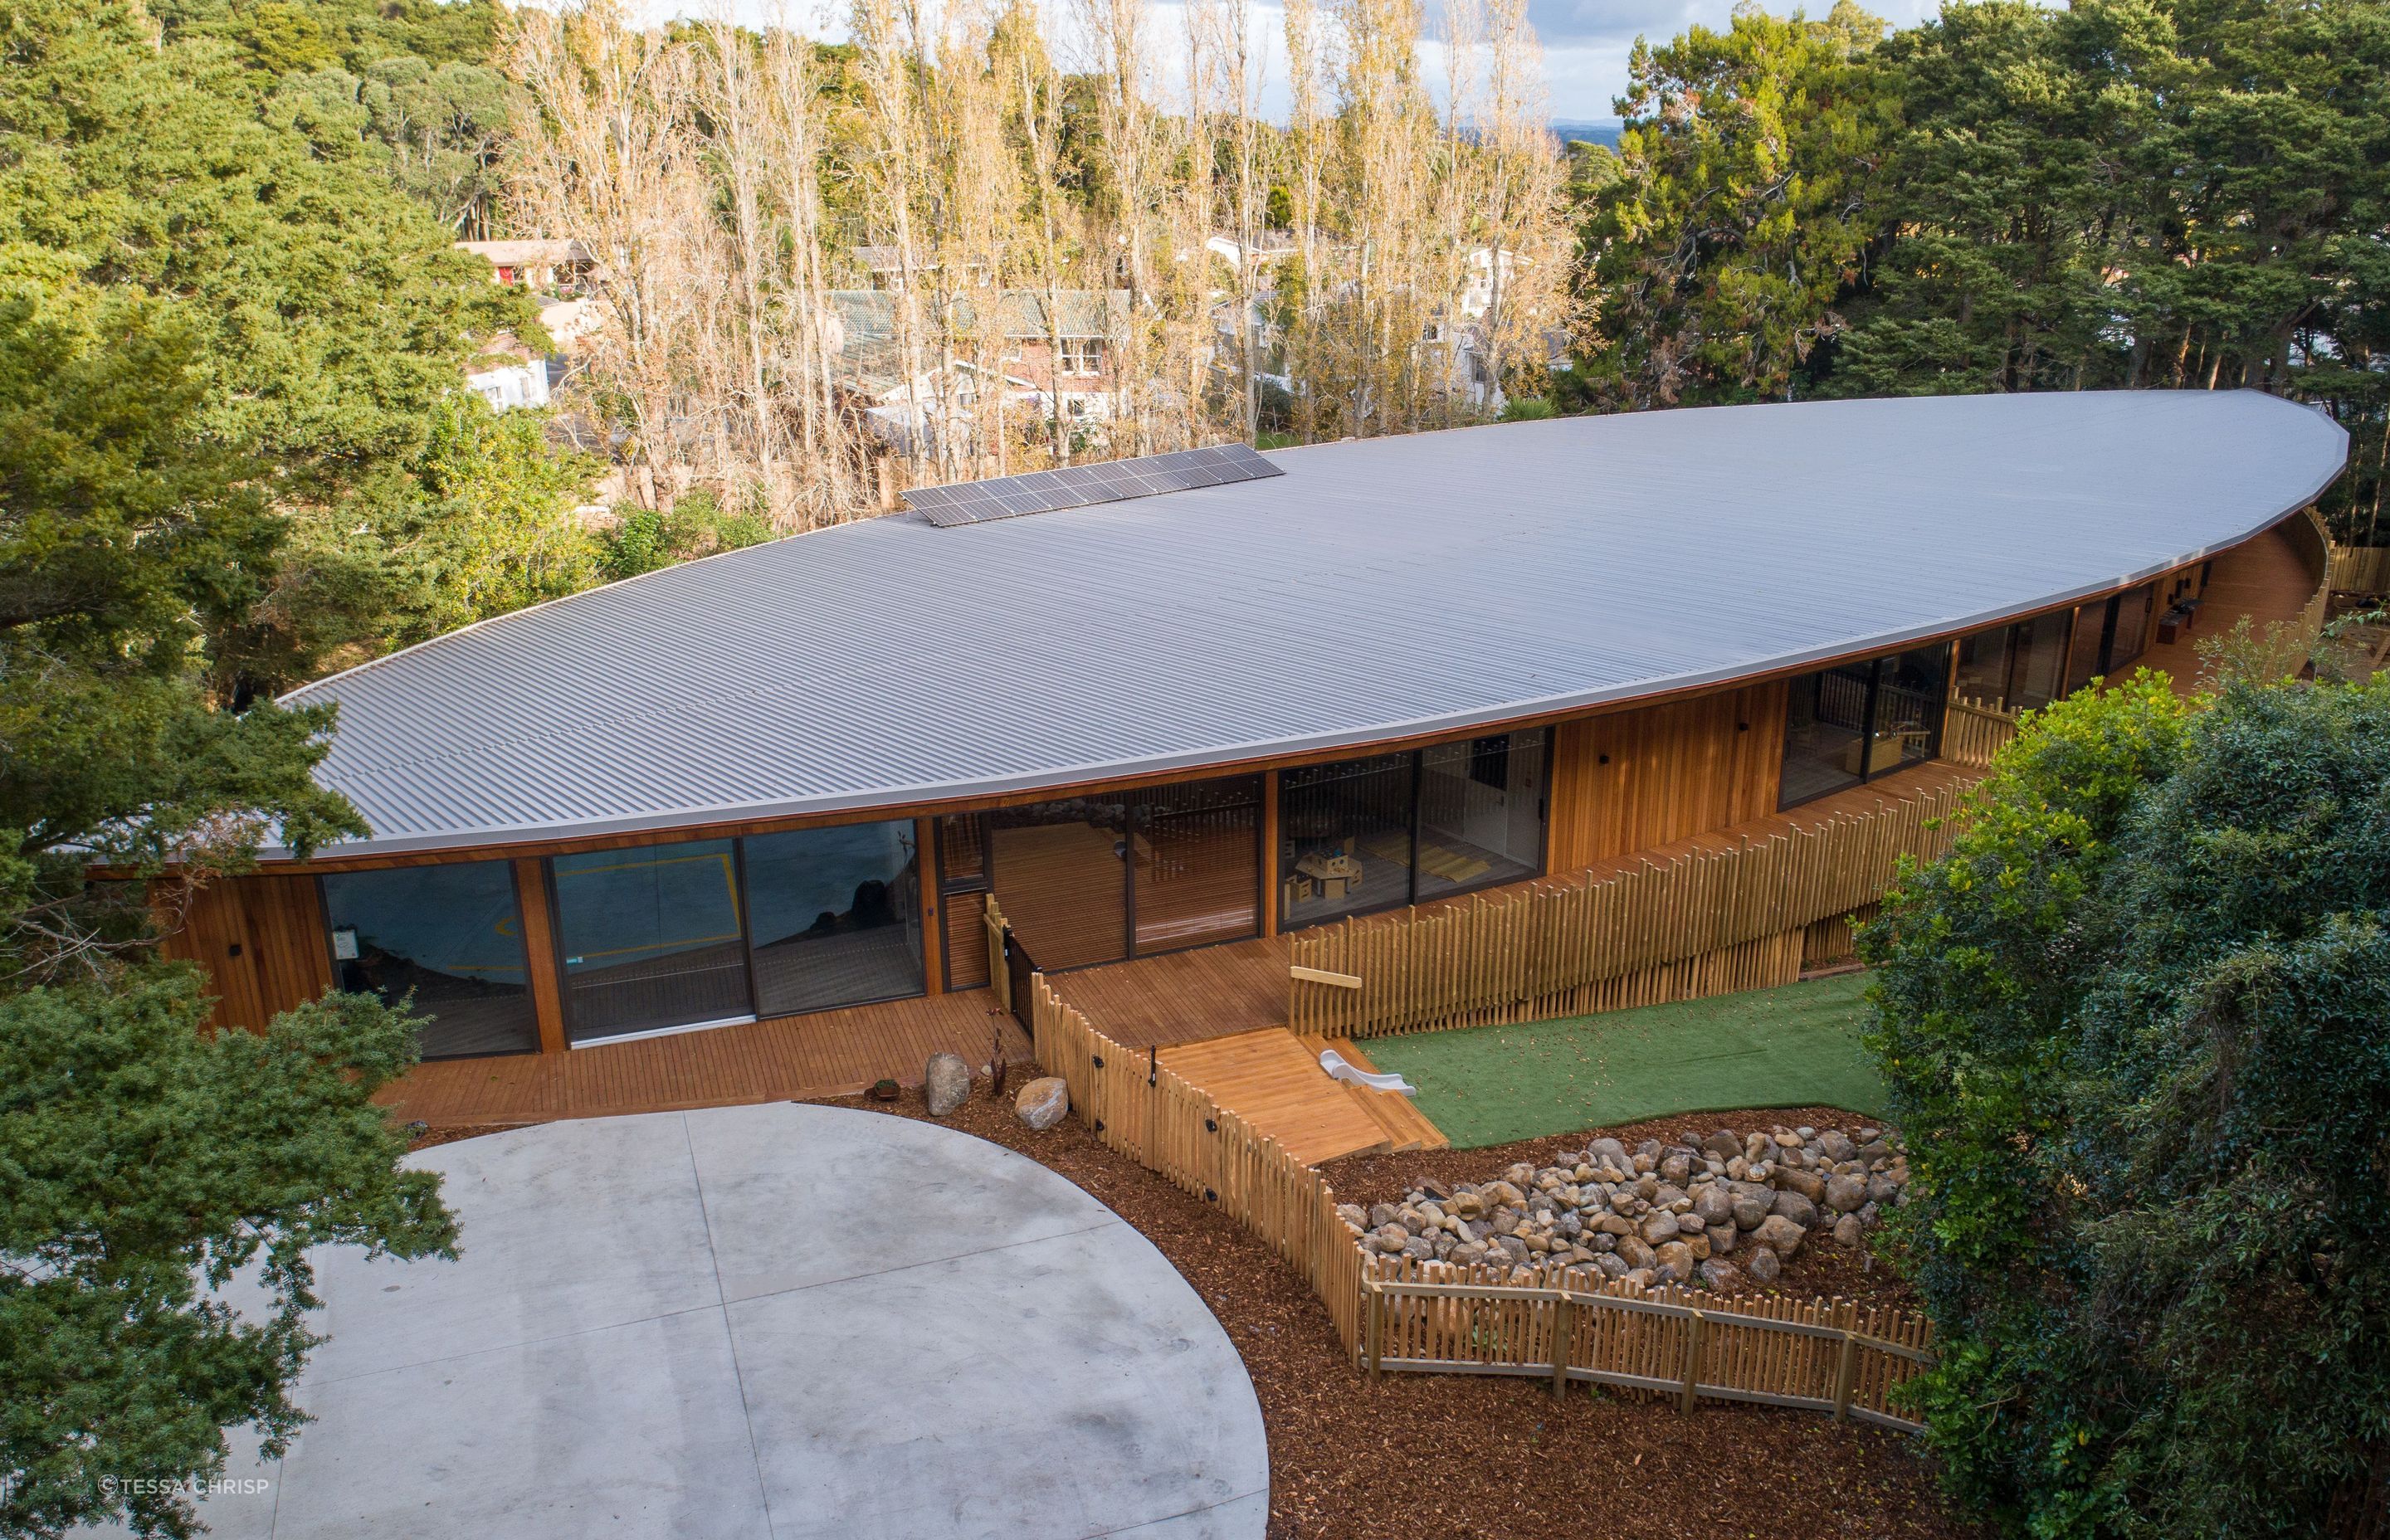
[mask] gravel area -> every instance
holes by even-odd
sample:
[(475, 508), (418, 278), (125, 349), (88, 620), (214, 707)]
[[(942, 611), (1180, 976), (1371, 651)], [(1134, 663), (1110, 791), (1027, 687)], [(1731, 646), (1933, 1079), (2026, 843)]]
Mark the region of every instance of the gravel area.
[[(946, 1123), (1034, 1157), (1106, 1203), (1155, 1243), (1210, 1304), (1245, 1361), (1262, 1405), (1271, 1450), (1272, 1540), (1477, 1540), (1634, 1534), (1657, 1540), (1980, 1540), (1985, 1532), (1953, 1516), (1909, 1438), (1888, 1431), (1834, 1424), (1820, 1416), (1708, 1403), (1688, 1418), (1652, 1400), (1574, 1392), (1558, 1405), (1542, 1386), (1497, 1378), (1391, 1376), (1373, 1386), (1349, 1367), (1319, 1302), (1267, 1249), (1214, 1209), (1100, 1144), (1074, 1115), (1047, 1133), (1032, 1133), (982, 1083)], [(1355, 1159), (1330, 1168), (1342, 1199), (1349, 1182), (1380, 1197), (1446, 1170), (1461, 1180), (1586, 1141), (1581, 1133), (1502, 1149)], [(919, 1090), (908, 1089), (898, 1103), (842, 1103), (898, 1116), (927, 1117)], [(1787, 1270), (1808, 1291), (1856, 1293), (1807, 1266)], [(1608, 1133), (1676, 1136), (1691, 1120), (1675, 1118)], [(1744, 1122), (1811, 1122), (1806, 1109), (1744, 1115)], [(1704, 1113), (1704, 1132), (1735, 1118)]]
[[(1843, 1126), (1873, 1121), (1831, 1106), (1807, 1107), (1688, 1114), (1544, 1136), (1495, 1147), (1347, 1157), (1321, 1167), (1341, 1201), (1368, 1206), (1379, 1202), (1397, 1202), (1422, 1181), (1481, 1182), (1496, 1177), (1516, 1161), (1542, 1167), (1563, 1150), (1579, 1150), (1594, 1137), (1615, 1137), (1631, 1149), (1643, 1139), (1694, 1143), (1716, 1128), (1766, 1130), (1777, 1126)], [(1847, 1251), (1820, 1236), (1800, 1249), (1773, 1286), (1744, 1276), (1746, 1290), (1751, 1293), (1839, 1297), (1871, 1305), (1911, 1305), (1914, 1298), (1899, 1277), (1867, 1251)]]

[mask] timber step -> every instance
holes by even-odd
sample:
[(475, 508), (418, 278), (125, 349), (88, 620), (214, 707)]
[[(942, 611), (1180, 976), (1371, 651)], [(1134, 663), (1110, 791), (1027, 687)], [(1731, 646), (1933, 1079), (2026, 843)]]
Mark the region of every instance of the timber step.
[(1310, 1166), (1353, 1154), (1388, 1152), (1397, 1147), (1397, 1136), (1377, 1114), (1377, 1109), (1354, 1098), (1349, 1084), (1333, 1080), (1318, 1068), (1317, 1055), (1281, 1026), (1228, 1036), (1163, 1046), (1158, 1051), (1159, 1061), (1245, 1122), (1255, 1133), (1277, 1141), (1293, 1158)]

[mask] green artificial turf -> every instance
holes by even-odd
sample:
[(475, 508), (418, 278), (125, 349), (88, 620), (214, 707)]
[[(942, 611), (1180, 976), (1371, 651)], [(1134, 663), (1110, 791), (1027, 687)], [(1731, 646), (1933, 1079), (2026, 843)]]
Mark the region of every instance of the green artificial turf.
[(1471, 1148), (1684, 1113), (1752, 1108), (1829, 1105), (1875, 1118), (1886, 1111), (1885, 1090), (1857, 1039), (1865, 1015), (1863, 973), (1852, 973), (1768, 989), (1578, 1018), (1368, 1040), (1365, 1051), (1381, 1071), (1399, 1072), (1419, 1087), (1418, 1106), (1458, 1148)]

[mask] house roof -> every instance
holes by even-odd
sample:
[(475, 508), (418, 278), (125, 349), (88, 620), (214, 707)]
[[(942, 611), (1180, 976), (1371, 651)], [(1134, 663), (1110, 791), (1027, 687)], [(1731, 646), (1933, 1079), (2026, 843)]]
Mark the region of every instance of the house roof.
[(292, 692), (289, 704), (339, 703), (341, 727), (318, 776), (356, 802), (377, 833), (339, 852), (452, 847), (999, 794), (1472, 727), (1742, 677), (1971, 628), (2151, 576), (2244, 540), (2312, 500), (2342, 467), (2346, 436), (2319, 413), (2257, 393), (2148, 392), (1947, 397), (1711, 408), (1530, 422), (1280, 451), (1279, 477), (946, 530), (901, 513), (718, 555), (479, 623)]

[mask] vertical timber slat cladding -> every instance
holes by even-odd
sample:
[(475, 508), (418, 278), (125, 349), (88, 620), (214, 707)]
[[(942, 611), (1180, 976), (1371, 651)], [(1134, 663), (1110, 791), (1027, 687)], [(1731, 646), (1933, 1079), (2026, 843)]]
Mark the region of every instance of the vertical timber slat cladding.
[(1552, 778), (1548, 871), (1560, 872), (1766, 815), (1775, 810), (1785, 713), (1782, 680), (1562, 724), (1557, 729)]
[(216, 997), (211, 1025), (262, 1031), (275, 1015), (322, 995), (333, 983), (319, 900), (313, 876), (270, 873), (211, 882), (191, 894), (179, 925), (165, 939), (162, 949), (167, 956), (197, 962), (209, 975), (208, 987)]

